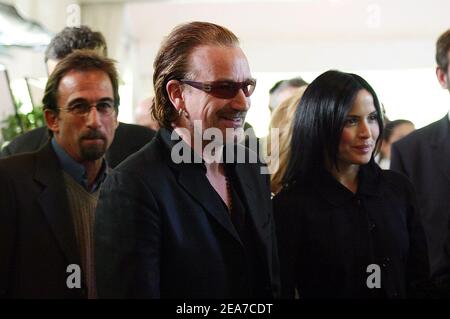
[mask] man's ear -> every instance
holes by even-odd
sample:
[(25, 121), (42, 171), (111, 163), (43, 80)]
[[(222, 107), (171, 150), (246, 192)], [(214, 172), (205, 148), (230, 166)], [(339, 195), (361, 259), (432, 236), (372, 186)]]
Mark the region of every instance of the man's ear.
[(180, 82), (176, 80), (171, 80), (167, 82), (166, 86), (166, 90), (168, 94), (169, 99), (176, 109), (178, 111), (181, 109), (185, 110), (184, 98), (183, 100), (182, 90), (182, 86)]
[(446, 72), (442, 69), (439, 67), (437, 67), (436, 70), (436, 75), (439, 82), (442, 88), (447, 89), (449, 88), (448, 83), (449, 79)]
[(44, 110), (44, 115), (47, 125), (48, 129), (50, 129), (54, 134), (58, 132), (59, 132), (59, 127), (58, 114), (51, 110), (48, 109)]

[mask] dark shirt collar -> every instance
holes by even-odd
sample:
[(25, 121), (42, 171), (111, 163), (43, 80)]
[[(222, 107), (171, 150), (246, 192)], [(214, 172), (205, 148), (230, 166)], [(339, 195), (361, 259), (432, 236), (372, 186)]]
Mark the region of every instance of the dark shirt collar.
[(105, 180), (107, 173), (107, 165), (105, 160), (103, 158), (101, 169), (94, 182), (92, 189), (88, 190), (88, 186), (87, 173), (85, 167), (81, 164), (77, 162), (67, 154), (67, 152), (57, 143), (55, 138), (53, 137), (51, 141), (54, 150), (62, 167), (63, 171), (70, 175), (76, 182), (82, 186), (88, 191), (92, 193), (98, 190), (101, 184)]
[(335, 206), (340, 206), (356, 197), (360, 197), (381, 196), (380, 183), (379, 175), (380, 175), (381, 170), (372, 160), (367, 164), (361, 166), (358, 175), (358, 189), (356, 194), (353, 193), (333, 177), (328, 171), (324, 170), (314, 178), (313, 183), (316, 188), (323, 198)]

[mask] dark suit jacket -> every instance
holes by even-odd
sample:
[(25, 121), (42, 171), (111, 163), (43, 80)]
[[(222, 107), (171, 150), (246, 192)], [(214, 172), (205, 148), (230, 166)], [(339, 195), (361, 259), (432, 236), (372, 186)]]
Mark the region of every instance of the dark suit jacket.
[[(99, 298), (226, 298), (247, 297), (245, 290), (247, 272), (244, 247), (228, 215), (206, 177), (203, 164), (175, 163), (171, 160), (171, 152), (176, 142), (170, 140), (170, 130), (160, 129), (153, 141), (119, 165), (103, 184), (96, 213), (95, 238), (97, 289)], [(259, 265), (257, 281), (263, 288), (254, 297), (271, 298), (278, 290), (278, 260), (271, 206), (268, 176), (259, 174), (260, 164), (235, 164), (234, 169), (242, 190), (241, 198), (247, 208), (248, 216), (255, 230), (258, 241), (257, 250)]]
[[(152, 140), (155, 134), (153, 130), (142, 126), (123, 123), (120, 122), (118, 127), (116, 130), (114, 139), (110, 147), (106, 153), (106, 158), (109, 167), (113, 168), (130, 155), (134, 153), (147, 143)], [(48, 141), (49, 136), (47, 127), (41, 127), (28, 132), (19, 136), (12, 141), (3, 149), (0, 157), (4, 157), (17, 154), (36, 151)]]
[(450, 124), (447, 114), (444, 118), (414, 132), (392, 145), (391, 169), (398, 171), (408, 176), (415, 188), (418, 196), (418, 201), (427, 237), (432, 277), (438, 280), (441, 277), (446, 278), (449, 294), (450, 292), (450, 234), (449, 230), (450, 222)]
[(62, 173), (57, 157), (52, 148), (50, 142), (37, 152), (14, 156), (0, 160), (0, 298), (79, 298), (86, 297), (86, 289), (68, 289), (66, 283), (67, 278), (70, 273), (66, 273), (67, 266), (71, 264), (81, 265), (72, 219), (68, 205)]
[[(329, 173), (315, 174), (312, 181), (297, 181), (284, 189), (274, 197), (274, 213), (278, 238), (283, 296), (291, 299), (294, 295), (294, 288), (298, 289), (301, 298), (405, 298), (409, 290), (411, 296), (418, 296), (419, 286), (428, 279), (429, 273), (426, 240), (420, 218), (414, 204), (415, 200), (412, 186), (403, 175), (390, 171), (382, 171), (374, 162), (360, 167), (358, 191), (354, 194), (337, 181)], [(368, 289), (366, 282), (373, 269), (368, 274), (367, 267), (372, 264), (378, 265), (380, 270), (381, 288)]]

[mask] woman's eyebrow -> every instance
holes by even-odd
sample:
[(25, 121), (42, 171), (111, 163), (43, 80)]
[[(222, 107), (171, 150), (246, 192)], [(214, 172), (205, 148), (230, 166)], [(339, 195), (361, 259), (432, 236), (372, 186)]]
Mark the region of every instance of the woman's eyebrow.
[[(358, 118), (364, 115), (349, 114), (348, 113), (347, 118)], [(379, 113), (376, 111), (374, 111), (370, 113), (369, 112), (368, 116), (373, 115), (375, 115)]]

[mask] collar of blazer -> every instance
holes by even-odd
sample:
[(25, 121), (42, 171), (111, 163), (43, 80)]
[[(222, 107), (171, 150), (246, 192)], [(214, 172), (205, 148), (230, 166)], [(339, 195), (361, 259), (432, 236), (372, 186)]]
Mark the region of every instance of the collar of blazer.
[(446, 176), (448, 181), (450, 182), (450, 167), (449, 163), (450, 159), (450, 122), (446, 113), (446, 115), (440, 121), (436, 122), (436, 128), (433, 132), (430, 143), (432, 148), (432, 152), (436, 154), (432, 157), (436, 160), (436, 165), (440, 168), (441, 172)]
[(51, 146), (50, 141), (35, 153), (36, 159), (34, 178), (35, 181), (42, 185), (42, 191), (38, 197), (38, 201), (53, 232), (58, 242), (68, 261), (68, 265), (73, 264), (81, 265), (81, 262), (75, 235), (74, 227), (67, 197), (61, 168), (56, 155)]
[[(446, 176), (448, 181), (450, 182), (450, 167), (449, 163), (450, 159), (450, 123), (447, 115), (440, 120), (430, 125), (434, 125), (430, 139), (431, 152), (434, 153), (433, 160), (434, 158), (435, 163), (439, 168), (442, 173)], [(431, 162), (430, 165), (434, 165)]]
[(379, 197), (382, 195), (380, 185), (380, 179), (381, 169), (371, 160), (367, 165), (361, 165), (358, 175), (359, 180), (357, 193), (354, 194), (334, 178), (329, 172), (325, 170), (318, 174), (316, 178), (312, 181), (316, 190), (320, 193), (323, 198), (334, 206), (338, 207), (343, 205), (347, 202), (363, 196), (364, 197)]
[[(242, 245), (242, 243), (229, 217), (225, 213), (220, 201), (215, 200), (216, 196), (206, 177), (206, 169), (202, 161), (197, 158), (197, 162), (189, 163), (174, 163), (170, 156), (173, 148), (180, 140), (171, 140), (172, 131), (163, 128), (158, 131), (156, 140), (162, 141), (168, 151), (164, 152), (167, 156), (166, 160), (168, 164), (177, 175), (177, 179), (183, 189), (208, 213), (223, 227), (230, 233), (232, 237)], [(269, 231), (268, 226), (270, 219), (270, 206), (270, 193), (268, 189), (264, 191), (265, 183), (254, 174), (259, 173), (259, 167), (247, 166), (252, 164), (240, 164), (226, 163), (226, 170), (231, 171), (236, 176), (235, 181), (243, 192), (240, 195), (247, 211), (255, 227), (258, 236), (266, 245), (266, 240), (271, 237), (264, 232)], [(264, 192), (267, 193), (267, 200), (264, 200)]]
[(450, 148), (449, 140), (450, 142), (450, 122), (448, 118), (448, 114), (440, 120), (432, 124), (430, 124), (434, 126), (430, 140), (430, 145), (434, 148), (438, 148), (442, 149), (442, 147), (449, 146)]

